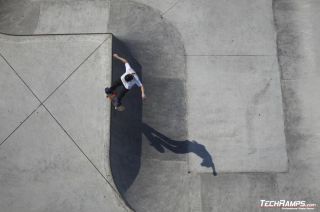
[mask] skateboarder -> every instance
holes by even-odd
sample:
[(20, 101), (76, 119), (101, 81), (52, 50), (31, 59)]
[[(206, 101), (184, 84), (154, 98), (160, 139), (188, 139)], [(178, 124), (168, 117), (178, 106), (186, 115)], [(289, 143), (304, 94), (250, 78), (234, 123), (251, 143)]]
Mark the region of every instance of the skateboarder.
[(116, 102), (116, 108), (122, 105), (121, 104), (122, 99), (129, 90), (135, 85), (136, 85), (141, 88), (141, 93), (142, 99), (146, 98), (143, 85), (139, 79), (138, 75), (136, 73), (131, 67), (127, 60), (121, 57), (117, 54), (113, 54), (113, 57), (124, 63), (126, 71), (119, 79), (114, 82), (110, 88), (106, 87), (104, 92), (108, 95), (110, 95), (114, 92), (117, 87), (121, 86), (121, 90), (120, 91), (117, 95), (115, 102)]

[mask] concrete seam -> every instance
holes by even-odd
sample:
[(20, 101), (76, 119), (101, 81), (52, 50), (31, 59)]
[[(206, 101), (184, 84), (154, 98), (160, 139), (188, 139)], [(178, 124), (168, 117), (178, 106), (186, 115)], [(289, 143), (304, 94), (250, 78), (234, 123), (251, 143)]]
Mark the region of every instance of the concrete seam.
[(36, 32), (39, 26), (41, 15), (42, 17), (42, 13), (43, 9), (42, 10), (43, 6), (43, 2), (38, 2), (39, 5), (38, 10), (39, 13), (38, 14), (37, 21), (35, 22), (37, 22), (35, 26), (36, 26), (33, 31), (32, 34)]
[(30, 87), (23, 79), (13, 67), (3, 55), (3, 54), (0, 53), (0, 55), (9, 66), (13, 71), (15, 74), (23, 83), (34, 96), (41, 104), (41, 101), (38, 97), (33, 91)]
[(111, 0), (106, 1), (108, 2), (107, 13), (106, 29), (106, 32), (108, 32), (109, 24), (110, 17), (111, 5)]
[(286, 149), (287, 159), (287, 172), (289, 172), (290, 162), (288, 155), (287, 132), (286, 129), (286, 115), (284, 105), (285, 105), (284, 98), (284, 93), (282, 81), (283, 79), (282, 73), (282, 69), (283, 67), (281, 66), (280, 53), (279, 43), (278, 32), (277, 30), (278, 28), (276, 20), (275, 9), (275, 0), (273, 0), (272, 3), (273, 22), (273, 26), (276, 34), (275, 33), (276, 39), (276, 52), (277, 60), (279, 71), (280, 85), (280, 89), (282, 101), (282, 111), (284, 131)]
[[(92, 51), (88, 57), (84, 59), (84, 61), (80, 63), (80, 65), (67, 76), (65, 80), (63, 80), (61, 84), (44, 100), (41, 104), (47, 111), (50, 115), (56, 122), (74, 144), (78, 149), (85, 157), (102, 177), (116, 194), (114, 195), (117, 195), (120, 200), (121, 198), (118, 193), (117, 189), (113, 187), (113, 186), (109, 181), (102, 173), (89, 157), (86, 154), (77, 143), (73, 138), (67, 131), (63, 126), (55, 117), (45, 105), (45, 102), (62, 86), (78, 69), (95, 53), (106, 41), (110, 39), (110, 37), (108, 37), (100, 44), (95, 48), (93, 52)], [(124, 205), (121, 203), (119, 204), (122, 204), (122, 207), (126, 208), (126, 205)]]
[(0, 52), (0, 57), (3, 58), (3, 59), (15, 74), (22, 82), (33, 95), (39, 102), (40, 103), (26, 118), (11, 132), (0, 144), (0, 146), (5, 143), (12, 134), (27, 120), (41, 105), (42, 104), (40, 100), (37, 96), (32, 90), (30, 87), (22, 78), (13, 67), (5, 57)]
[(34, 115), (34, 112), (42, 105), (40, 104), (36, 107), (38, 108), (36, 108), (22, 121), (9, 135), (0, 143), (0, 147), (7, 141), (10, 136), (11, 138), (11, 135), (15, 133), (18, 129), (19, 128), (29, 119), (29, 116), (30, 118), (33, 113)]
[(176, 0), (171, 6), (162, 13), (161, 12), (161, 17), (162, 17), (176, 6), (181, 0)]
[(46, 109), (46, 110), (59, 126), (65, 133), (78, 149), (85, 157), (89, 162), (96, 170), (107, 183), (116, 194), (117, 196), (118, 194), (118, 193), (117, 189), (113, 187), (113, 186), (109, 181), (97, 167), (81, 148), (72, 137), (62, 125), (55, 117), (45, 105), (42, 106)]
[(309, 76), (307, 77), (302, 77), (298, 79), (296, 78), (285, 78), (281, 79), (281, 81), (285, 81), (283, 82), (288, 81), (294, 81), (309, 80), (311, 78), (316, 77), (316, 75), (312, 76), (312, 74), (309, 78)]
[(109, 35), (113, 34), (109, 32), (105, 33), (106, 32), (87, 33), (51, 33), (29, 34), (13, 34), (0, 32), (0, 35), (16, 37), (30, 37), (30, 36), (34, 37), (38, 37), (53, 36), (61, 36), (78, 35), (106, 35), (111, 34)]
[(226, 57), (230, 56), (233, 57), (231, 56), (236, 57), (272, 57), (277, 55), (257, 55), (259, 54), (255, 55), (253, 53), (253, 55), (237, 54), (224, 55), (222, 54), (223, 55), (213, 54), (207, 54), (209, 55), (203, 54), (204, 55), (198, 54), (200, 55), (184, 55), (187, 57)]
[(85, 60), (81, 63), (80, 64), (67, 78), (63, 80), (61, 84), (42, 102), (41, 101), (39, 98), (33, 91), (30, 87), (22, 78), (9, 62), (3, 55), (3, 54), (0, 53), (0, 55), (3, 59), (13, 71), (15, 74), (23, 83), (27, 88), (39, 102), (40, 103), (35, 110), (33, 110), (31, 114), (28, 115), (26, 119), (24, 119), (8, 136), (0, 143), (0, 147), (18, 128), (19, 128), (42, 104), (44, 107), (44, 102), (51, 96), (55, 93), (56, 90), (60, 87), (80, 68), (91, 56), (110, 38), (108, 37), (96, 48), (95, 49)]
[(48, 96), (42, 103), (44, 103), (59, 89), (73, 74), (88, 60), (102, 45), (109, 39), (111, 38), (109, 37), (107, 38), (100, 44), (94, 49), (94, 51), (89, 54), (75, 69), (60, 83)]

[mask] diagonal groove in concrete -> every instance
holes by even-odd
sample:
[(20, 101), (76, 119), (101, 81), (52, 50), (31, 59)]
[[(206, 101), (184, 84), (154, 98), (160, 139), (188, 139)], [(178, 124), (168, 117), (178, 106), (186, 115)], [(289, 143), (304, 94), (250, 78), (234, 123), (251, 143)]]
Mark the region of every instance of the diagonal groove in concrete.
[(102, 42), (75, 68), (54, 90), (45, 100), (41, 103), (49, 113), (54, 119), (61, 128), (73, 142), (80, 151), (88, 160), (94, 167), (103, 177), (106, 181), (107, 180), (103, 175), (101, 172), (89, 157), (85, 154), (84, 150), (82, 150), (80, 146), (76, 141), (66, 129), (58, 119), (53, 114), (48, 108), (46, 105), (47, 100), (51, 98), (50, 97), (54, 95), (55, 92), (59, 90), (59, 88), (63, 86), (68, 80), (69, 79), (79, 70), (81, 66), (85, 64), (94, 53), (98, 51), (97, 50), (111, 37), (108, 37)]
[(85, 157), (96, 170), (107, 183), (115, 193), (120, 200), (121, 198), (118, 193), (118, 191), (112, 184), (103, 174), (86, 154), (82, 149), (72, 137), (62, 125), (50, 111), (44, 104), (43, 106), (50, 115), (56, 122), (59, 126), (65, 133), (78, 149)]
[[(64, 83), (68, 81), (76, 72), (76, 71), (80, 69), (81, 66), (85, 64), (94, 53), (109, 39), (111, 38), (109, 37), (107, 38), (92, 51), (89, 56), (85, 58), (84, 61), (79, 64), (71, 74), (67, 77), (66, 78), (45, 100), (41, 102), (41, 104), (55, 121), (64, 132), (66, 134), (76, 147), (84, 156), (88, 161), (96, 170), (107, 183), (115, 193), (115, 195), (118, 197), (116, 198), (123, 199), (119, 196), (118, 191), (112, 184), (103, 174), (95, 164), (89, 157), (76, 141), (66, 129), (63, 125), (53, 114), (46, 106), (45, 103), (59, 88), (63, 86)], [(122, 206), (126, 207), (128, 206), (124, 205)]]
[(50, 95), (43, 101), (40, 100), (40, 99), (26, 82), (18, 73), (2, 53), (0, 53), (0, 57), (3, 58), (3, 59), (15, 74), (22, 82), (33, 95), (39, 102), (40, 103), (24, 120), (7, 136), (0, 144), (0, 146), (8, 140), (8, 139), (28, 118), (42, 105), (43, 105), (46, 100), (55, 93), (56, 90), (60, 87), (77, 71), (93, 54), (109, 39), (111, 39), (108, 37), (100, 43), (84, 60), (68, 75)]
[(11, 138), (11, 135), (15, 133), (20, 127), (21, 126), (30, 118), (28, 117), (31, 117), (34, 113), (41, 105), (41, 104), (39, 105), (25, 118), (12, 132), (0, 143), (0, 147), (7, 141), (10, 136)]
[(45, 103), (66, 81), (71, 78), (71, 76), (75, 74), (77, 70), (79, 70), (82, 65), (85, 64), (86, 60), (87, 62), (91, 56), (111, 37), (108, 37), (102, 42), (75, 68), (57, 87), (45, 100), (41, 103), (43, 106), (53, 118), (56, 122), (71, 140), (79, 150), (86, 158), (98, 172), (106, 181), (112, 188), (112, 189), (116, 191), (116, 190), (93, 162), (87, 155), (84, 151), (71, 135), (65, 128), (62, 124), (53, 114), (46, 106)]
[(43, 102), (42, 100), (42, 104), (43, 104), (58, 90), (72, 75), (87, 61), (101, 46), (109, 39), (110, 39), (109, 37), (107, 38), (100, 44), (85, 58), (71, 73), (56, 87), (48, 96)]
[(3, 58), (3, 59), (10, 68), (14, 73), (22, 82), (33, 95), (39, 102), (40, 104), (37, 106), (35, 108), (19, 125), (0, 143), (0, 146), (5, 143), (12, 134), (26, 121), (41, 105), (41, 101), (40, 100), (30, 87), (21, 77), (9, 62), (2, 53), (0, 53), (0, 57)]
[(13, 67), (9, 62), (3, 55), (3, 54), (0, 53), (0, 55), (3, 59), (10, 67), (15, 74), (23, 83), (33, 95), (39, 102), (40, 104), (41, 102), (41, 101), (38, 97), (33, 91), (27, 83), (23, 79)]
[(181, 0), (176, 0), (171, 6), (162, 13), (161, 14), (162, 17), (177, 5)]
[(12, 134), (18, 130), (18, 128), (24, 124), (28, 118), (32, 116), (37, 109), (41, 106), (43, 106), (53, 118), (61, 128), (73, 142), (80, 151), (87, 159), (99, 173), (111, 187), (114, 191), (117, 191), (107, 179), (100, 171), (96, 166), (89, 158), (76, 142), (62, 125), (53, 115), (49, 110), (44, 104), (67, 80), (88, 60), (109, 38), (110, 40), (110, 37), (108, 37), (104, 40), (79, 64), (57, 87), (43, 102), (39, 98), (25, 81), (17, 72), (5, 57), (0, 53), (0, 55), (4, 60), (10, 67), (12, 70), (28, 89), (39, 102), (40, 103), (23, 121), (5, 138), (0, 144), (0, 146), (5, 143)]

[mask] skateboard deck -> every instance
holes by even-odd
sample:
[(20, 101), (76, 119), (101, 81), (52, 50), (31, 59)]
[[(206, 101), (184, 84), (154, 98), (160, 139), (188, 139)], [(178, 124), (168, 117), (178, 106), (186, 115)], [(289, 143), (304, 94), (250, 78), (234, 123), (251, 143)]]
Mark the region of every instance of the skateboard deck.
[(108, 94), (107, 97), (111, 102), (115, 109), (115, 110), (120, 111), (120, 112), (125, 110), (125, 106), (121, 105), (117, 107), (116, 106), (116, 100), (115, 102), (116, 98), (115, 97), (117, 96), (116, 93), (111, 93), (113, 94)]

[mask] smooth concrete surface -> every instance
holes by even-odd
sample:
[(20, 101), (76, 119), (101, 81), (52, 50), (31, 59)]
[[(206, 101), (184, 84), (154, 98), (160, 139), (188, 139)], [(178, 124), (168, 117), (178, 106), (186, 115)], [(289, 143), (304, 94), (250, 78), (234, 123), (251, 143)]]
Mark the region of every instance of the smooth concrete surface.
[[(139, 89), (131, 91), (124, 102), (128, 107), (125, 113), (111, 112), (111, 126), (110, 163), (113, 177), (117, 188), (128, 205), (137, 211), (280, 211), (276, 209), (259, 209), (260, 199), (279, 200), (301, 200), (319, 204), (319, 176), (318, 95), (317, 53), (319, 4), (317, 0), (261, 0), (257, 1), (245, 0), (212, 1), (170, 0), (163, 1), (145, 0), (75, 1), (37, 0), (24, 3), (18, 10), (13, 4), (5, 4), (10, 15), (0, 15), (0, 31), (18, 34), (42, 33), (111, 32), (125, 43), (129, 52), (121, 52), (121, 48), (112, 48), (115, 53), (119, 51), (134, 64), (146, 88), (147, 99), (141, 104)], [(55, 102), (67, 100), (75, 91), (66, 91), (75, 84), (71, 83), (60, 91), (67, 97), (56, 98)], [(70, 121), (64, 110), (53, 106), (57, 116), (63, 117), (65, 125)], [(113, 61), (114, 71), (123, 71), (121, 64)], [(71, 132), (89, 125), (70, 126)], [(226, 144), (223, 139), (210, 141), (218, 135), (231, 142)], [(240, 148), (235, 148), (236, 142), (232, 137), (240, 139)], [(18, 27), (21, 22), (29, 23), (30, 27)], [(73, 140), (80, 139), (86, 133), (82, 132)], [(79, 111), (72, 111), (70, 117), (78, 115)], [(33, 9), (40, 12), (28, 15)], [(25, 11), (26, 16), (20, 15), (19, 11)], [(119, 73), (112, 73), (113, 80)], [(201, 108), (202, 101), (207, 105)]]

